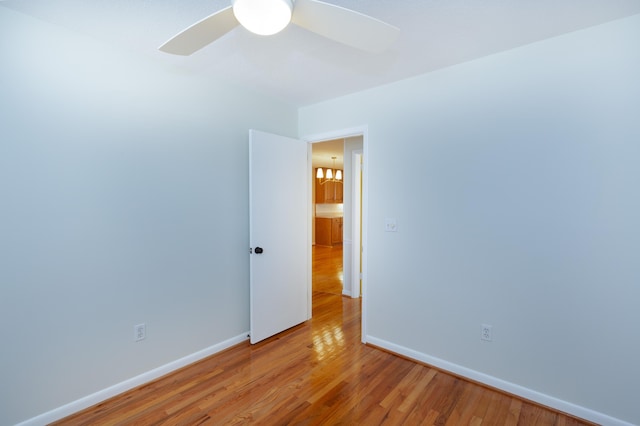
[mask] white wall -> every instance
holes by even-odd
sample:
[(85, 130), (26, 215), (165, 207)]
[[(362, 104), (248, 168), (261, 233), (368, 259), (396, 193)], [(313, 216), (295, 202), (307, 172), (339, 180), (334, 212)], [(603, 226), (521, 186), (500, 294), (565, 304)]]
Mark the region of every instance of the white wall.
[[(640, 15), (635, 16), (375, 89), (300, 109), (300, 135), (305, 136), (368, 124), (369, 216), (368, 243), (367, 340), (439, 365), (606, 424), (625, 421), (640, 424), (637, 387), (640, 380), (640, 260), (640, 47)], [(493, 325), (494, 342), (480, 341), (480, 323)], [(384, 217), (397, 218), (398, 233), (384, 233)]]
[[(206, 348), (244, 335), (249, 328), (248, 307), (248, 128), (293, 136), (297, 133), (297, 109), (242, 89), (160, 66), (0, 7), (0, 347), (0, 424), (7, 425), (28, 419)], [(147, 323), (147, 340), (133, 343), (133, 325)]]

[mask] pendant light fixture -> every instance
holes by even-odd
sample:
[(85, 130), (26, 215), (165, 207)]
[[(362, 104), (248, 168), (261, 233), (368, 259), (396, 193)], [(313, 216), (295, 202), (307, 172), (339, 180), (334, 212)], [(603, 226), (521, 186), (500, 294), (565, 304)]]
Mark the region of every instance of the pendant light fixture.
[[(333, 168), (326, 168), (326, 174), (320, 166), (317, 170), (316, 178), (323, 179), (320, 183), (321, 184), (328, 182), (338, 182), (342, 183), (342, 170), (336, 169), (335, 164), (337, 157), (332, 156), (333, 164)], [(335, 177), (334, 174), (334, 169), (335, 171)]]

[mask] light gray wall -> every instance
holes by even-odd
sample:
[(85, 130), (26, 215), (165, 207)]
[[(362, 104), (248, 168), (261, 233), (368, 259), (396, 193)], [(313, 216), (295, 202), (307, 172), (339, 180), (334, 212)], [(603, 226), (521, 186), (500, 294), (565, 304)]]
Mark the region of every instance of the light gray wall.
[[(12, 425), (248, 331), (248, 128), (292, 136), (297, 134), (297, 109), (241, 89), (174, 69), (167, 69), (0, 7), (0, 348), (0, 425)], [(133, 325), (147, 323), (147, 340), (133, 343)]]
[[(498, 54), (422, 76), (300, 109), (300, 136), (368, 125), (369, 199), (367, 325), (369, 339), (511, 383), (559, 401), (576, 404), (601, 414), (640, 425), (637, 385), (640, 381), (640, 309), (640, 166), (640, 15)], [(480, 341), (480, 323), (493, 325), (494, 342)], [(384, 217), (397, 218), (398, 233), (384, 233)]]

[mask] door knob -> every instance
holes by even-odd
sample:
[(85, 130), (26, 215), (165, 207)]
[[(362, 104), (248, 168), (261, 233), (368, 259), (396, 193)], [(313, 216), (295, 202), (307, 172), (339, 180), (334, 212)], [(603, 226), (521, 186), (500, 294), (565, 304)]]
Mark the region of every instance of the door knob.
[(264, 253), (263, 252), (263, 248), (259, 247), (256, 247), (255, 249), (255, 253), (258, 254)]

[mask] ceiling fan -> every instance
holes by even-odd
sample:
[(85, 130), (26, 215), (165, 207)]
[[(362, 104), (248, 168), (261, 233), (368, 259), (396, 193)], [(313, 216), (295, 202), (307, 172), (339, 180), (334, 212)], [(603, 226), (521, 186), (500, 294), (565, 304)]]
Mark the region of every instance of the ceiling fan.
[(165, 42), (159, 49), (164, 52), (184, 56), (190, 55), (216, 40), (239, 25), (259, 35), (272, 35), (284, 29), (290, 22), (317, 34), (346, 45), (372, 53), (379, 53), (386, 49), (395, 41), (399, 34), (399, 29), (382, 21), (355, 11), (317, 0), (231, 0), (232, 4), (192, 25)]

